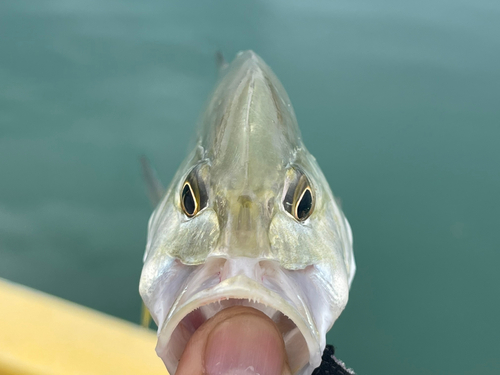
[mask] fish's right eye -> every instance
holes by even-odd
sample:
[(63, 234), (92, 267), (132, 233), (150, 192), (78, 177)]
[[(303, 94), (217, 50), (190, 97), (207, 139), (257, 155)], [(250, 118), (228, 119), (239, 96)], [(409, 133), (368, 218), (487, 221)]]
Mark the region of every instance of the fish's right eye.
[(180, 200), (181, 207), (185, 215), (190, 218), (194, 217), (196, 215), (207, 206), (208, 200), (205, 185), (202, 176), (203, 171), (202, 171), (201, 167), (195, 167), (189, 174), (182, 186)]
[(306, 175), (300, 170), (294, 168), (290, 171), (293, 176), (290, 181), (283, 202), (284, 209), (299, 222), (302, 222), (309, 218), (313, 211), (315, 203), (313, 189)]

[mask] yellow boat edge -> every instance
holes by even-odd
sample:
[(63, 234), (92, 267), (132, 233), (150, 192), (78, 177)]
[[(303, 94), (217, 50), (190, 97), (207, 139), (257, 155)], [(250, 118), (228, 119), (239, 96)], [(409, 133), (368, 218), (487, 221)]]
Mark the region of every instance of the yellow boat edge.
[(152, 331), (131, 323), (21, 285), (0, 278), (0, 374), (11, 375), (58, 375), (89, 374), (96, 375), (133, 374), (164, 375), (168, 374), (161, 360), (155, 354), (156, 334)]

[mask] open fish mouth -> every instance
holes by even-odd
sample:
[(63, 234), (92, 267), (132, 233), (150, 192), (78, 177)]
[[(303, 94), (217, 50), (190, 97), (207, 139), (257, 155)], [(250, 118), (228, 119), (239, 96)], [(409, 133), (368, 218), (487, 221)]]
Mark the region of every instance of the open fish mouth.
[[(294, 374), (307, 372), (310, 367), (314, 368), (318, 366), (321, 360), (321, 344), (318, 338), (319, 334), (302, 294), (293, 281), (288, 279), (285, 271), (279, 269), (279, 265), (272, 261), (260, 261), (257, 267), (259, 275), (248, 275), (243, 272), (222, 280), (224, 271), (232, 260), (217, 259), (197, 267), (190, 277), (190, 281), (177, 298), (160, 329), (156, 350), (158, 355), (164, 362), (170, 373), (175, 373), (180, 359), (188, 342), (194, 333), (202, 324), (222, 310), (234, 306), (247, 306), (261, 311), (274, 321), (281, 333), (284, 341), (290, 368)], [(258, 280), (253, 276), (259, 276)]]

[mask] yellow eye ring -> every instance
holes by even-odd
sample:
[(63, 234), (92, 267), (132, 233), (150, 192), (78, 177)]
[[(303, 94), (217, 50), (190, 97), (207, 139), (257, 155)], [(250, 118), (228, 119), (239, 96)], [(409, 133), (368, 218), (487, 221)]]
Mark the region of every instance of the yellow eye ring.
[(199, 209), (199, 205), (198, 200), (194, 191), (189, 181), (186, 181), (183, 186), (182, 190), (181, 199), (181, 205), (184, 212), (188, 217), (193, 217), (198, 213)]
[(306, 220), (312, 212), (313, 204), (313, 197), (311, 188), (308, 185), (302, 192), (300, 196), (294, 204), (294, 216), (297, 220), (302, 221)]
[(298, 168), (292, 168), (287, 173), (286, 192), (283, 201), (283, 208), (297, 221), (302, 222), (311, 216), (315, 205), (315, 198), (314, 191), (306, 175)]

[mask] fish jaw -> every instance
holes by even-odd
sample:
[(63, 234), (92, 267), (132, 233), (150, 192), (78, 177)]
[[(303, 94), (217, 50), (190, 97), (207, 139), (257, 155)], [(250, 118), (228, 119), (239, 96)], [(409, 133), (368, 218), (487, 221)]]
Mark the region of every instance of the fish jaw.
[[(165, 279), (148, 293), (141, 289), (141, 293), (159, 327), (158, 333), (157, 354), (164, 362), (169, 372), (174, 374), (186, 344), (199, 326), (223, 309), (237, 305), (247, 306), (260, 310), (275, 322), (282, 333), (292, 374), (309, 374), (320, 364), (322, 352), (326, 344), (325, 339), (326, 332), (340, 314), (347, 301), (348, 285), (344, 285), (343, 292), (337, 293), (336, 310), (332, 310), (331, 294), (326, 293), (325, 278), (320, 268), (311, 266), (301, 270), (289, 271), (282, 268), (276, 261), (262, 260), (251, 258), (210, 258), (202, 265), (192, 267), (174, 261)], [(170, 297), (171, 289), (162, 287), (170, 282), (179, 283), (180, 279), (184, 279), (174, 300)], [(171, 302), (170, 308), (164, 304), (167, 300)]]

